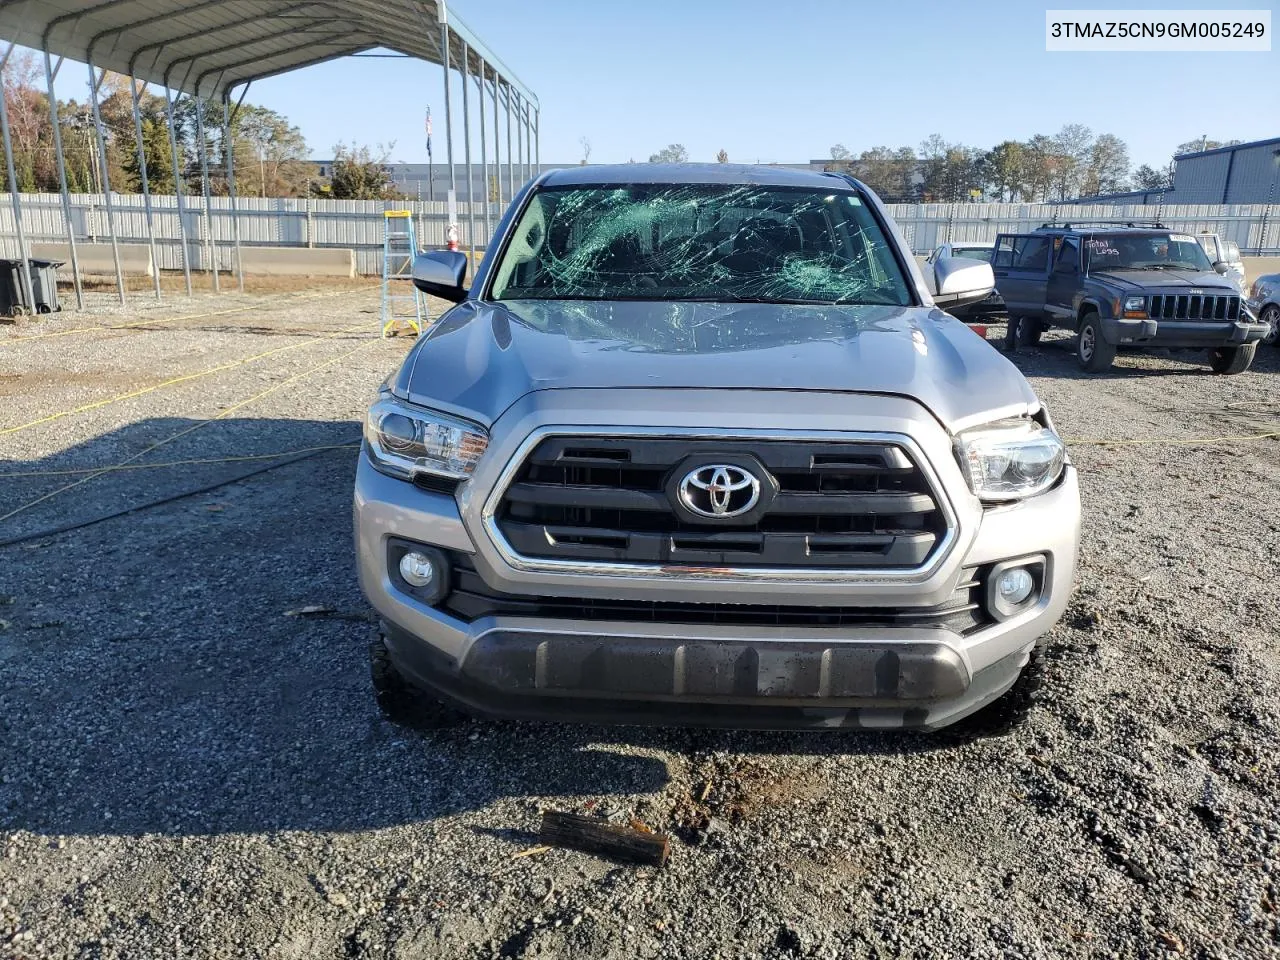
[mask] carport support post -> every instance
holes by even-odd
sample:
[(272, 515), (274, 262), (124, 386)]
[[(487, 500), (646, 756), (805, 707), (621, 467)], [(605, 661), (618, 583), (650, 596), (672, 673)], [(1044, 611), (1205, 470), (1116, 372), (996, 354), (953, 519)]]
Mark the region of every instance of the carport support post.
[(173, 100), (169, 87), (165, 84), (165, 93), (166, 115), (171, 152), (179, 233), (181, 245), (181, 257), (184, 274), (185, 288), (188, 298), (193, 295), (189, 258), (189, 251), (183, 195), (183, 189), (173, 109)]
[(56, 163), (58, 171), (63, 213), (66, 224), (74, 287), (78, 309), (84, 310), (83, 291), (72, 219), (69, 192), (61, 136), (59, 114), (54, 86), (54, 72), (48, 50), (43, 50)]
[(506, 90), (505, 102), (506, 122), (508, 198), (509, 202), (514, 200), (515, 194), (514, 165), (513, 167), (514, 155), (512, 147), (512, 118), (511, 114), (512, 104), (512, 90), (508, 83)]
[(477, 77), (478, 103), (478, 117), (481, 161), (482, 183), (482, 203), (483, 225), (485, 233), (485, 245), (487, 249), (490, 232), (490, 216), (488, 182), (488, 169), (487, 150), (485, 132), (485, 89), (484, 85), (485, 63), (483, 59), (479, 59), (479, 71)]
[(532, 122), (532, 105), (527, 100), (522, 103), (524, 108), (525, 140), (526, 181), (537, 175), (533, 167)]
[[(24, 296), (34, 315), (36, 307), (28, 258), (29, 254), (22, 217), (21, 203), (14, 166), (7, 106), (7, 99), (0, 89), (0, 131), (2, 135), (8, 186), (13, 211), (18, 242), (18, 253)], [(1, 73), (16, 45), (12, 42), (0, 62)]]
[(217, 240), (214, 236), (211, 206), (210, 184), (207, 161), (207, 140), (203, 120), (204, 102), (197, 89), (195, 94), (198, 154), (200, 163), (206, 240), (209, 261), (212, 271), (212, 284), (214, 293), (220, 293), (219, 269)]
[[(500, 217), (503, 199), (500, 152), (500, 132), (498, 92), (499, 78), (495, 69), (493, 84), (493, 115), (494, 165), (495, 174), (494, 178), (497, 189)], [(486, 183), (486, 199), (488, 188)]]
[(234, 143), (231, 138), (230, 119), (229, 90), (223, 92), (223, 105), (222, 120), (224, 159), (231, 210), (233, 238), (238, 289), (242, 294), (245, 288), (243, 264), (241, 253), (241, 242), (234, 169)]
[(130, 86), (132, 114), (134, 122), (138, 153), (139, 169), (147, 224), (149, 248), (152, 264), (155, 296), (157, 301), (162, 300), (159, 264), (156, 249), (153, 212), (149, 188), (143, 131), (140, 113), (136, 78), (131, 74), (129, 78)]
[(540, 174), (540, 127), (539, 123), (540, 113), (540, 109), (535, 109), (533, 113), (534, 149), (534, 162), (535, 170)]
[(470, 64), (470, 50), (466, 42), (462, 40), (462, 60), (460, 69), (464, 136), (464, 158), (468, 187), (467, 192), (468, 214), (468, 241), (470, 272), (474, 274), (475, 254), (475, 245), (474, 184), (471, 151), (469, 116), (470, 84), (469, 80)]
[(112, 246), (119, 301), (122, 305), (126, 303), (126, 295), (124, 283), (110, 187), (105, 135), (98, 102), (101, 78), (96, 72), (92, 64), (88, 64), (92, 110), (98, 145), (105, 207), (107, 215), (108, 229)]
[(439, 7), (440, 35), (444, 81), (446, 137), (446, 150), (449, 173), (449, 189), (454, 191), (455, 197), (457, 187), (452, 138), (452, 119), (450, 69), (450, 33), (447, 22), (447, 7), (442, 1)]
[(516, 109), (517, 113), (516, 120), (516, 153), (518, 170), (517, 175), (517, 181), (522, 186), (526, 182), (523, 131), (523, 99), (516, 93)]

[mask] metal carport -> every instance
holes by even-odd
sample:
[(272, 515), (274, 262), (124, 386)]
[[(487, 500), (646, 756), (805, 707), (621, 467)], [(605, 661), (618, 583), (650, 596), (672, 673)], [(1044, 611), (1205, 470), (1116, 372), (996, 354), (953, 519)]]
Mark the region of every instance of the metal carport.
[[(479, 104), (481, 163), (486, 184), (489, 164), (484, 118), (487, 95), (493, 107), (493, 160), (500, 173), (502, 153), (497, 129), (499, 103), (506, 107), (506, 193), (499, 174), (499, 202), (509, 198), (539, 156), (539, 104), (536, 95), (440, 0), (0, 0), (0, 36), (11, 42), (0, 66), (19, 44), (43, 51), (63, 207), (79, 306), (83, 303), (53, 83), (64, 58), (88, 63), (95, 126), (100, 140), (104, 137), (97, 96), (104, 70), (165, 88), (175, 183), (182, 183), (171, 107), (182, 93), (197, 99), (198, 144), (202, 186), (208, 207), (209, 182), (201, 100), (221, 101), (224, 150), (230, 121), (253, 81), (350, 55), (383, 49), (442, 66), (444, 75), (446, 143), (451, 188), (456, 192), (450, 77), (454, 69), (461, 73), (465, 164), (471, 184), (470, 87), (475, 82)], [(0, 96), (0, 122), (26, 295), (33, 304), (20, 197), (15, 188), (7, 111)], [(102, 177), (120, 301), (126, 299), (107, 179), (106, 157), (102, 149)], [(226, 149), (226, 160), (239, 288), (244, 286), (235, 203), (232, 150)], [(155, 244), (136, 92), (133, 109), (150, 243)], [(182, 249), (187, 293), (192, 293), (184, 227)], [(156, 269), (155, 296), (160, 297), (159, 273)], [(177, 190), (179, 211), (184, 190)], [(512, 129), (518, 146), (511, 150)], [(475, 215), (468, 195), (469, 218)]]

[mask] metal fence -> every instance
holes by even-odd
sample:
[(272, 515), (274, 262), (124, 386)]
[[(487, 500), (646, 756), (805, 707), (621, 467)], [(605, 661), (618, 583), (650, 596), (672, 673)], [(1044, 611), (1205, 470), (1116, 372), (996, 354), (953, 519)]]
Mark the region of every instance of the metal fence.
[(1187, 233), (1216, 232), (1225, 239), (1235, 241), (1244, 255), (1274, 255), (1280, 252), (1280, 222), (1270, 205), (1120, 205), (1108, 204), (1074, 205), (995, 203), (958, 203), (954, 204), (897, 204), (887, 207), (916, 254), (926, 254), (945, 242), (992, 242), (1000, 232), (1024, 232), (1053, 220), (1060, 222), (1102, 221), (1139, 223), (1157, 220), (1172, 229)]
[[(1049, 220), (1160, 221), (1171, 228), (1190, 233), (1213, 231), (1238, 244), (1244, 255), (1280, 255), (1280, 217), (1266, 205), (1070, 205), (993, 203), (895, 204), (888, 208), (916, 254), (925, 254), (944, 242), (992, 241), (999, 232), (1029, 230)], [(307, 199), (239, 198), (235, 206), (243, 245), (351, 248), (356, 252), (357, 271), (376, 275), (381, 269), (383, 210), (408, 208), (414, 215), (420, 244), (427, 248), (443, 248), (449, 210), (445, 201), (374, 201)], [(192, 269), (205, 270), (215, 259), (222, 270), (234, 269), (232, 201), (213, 197), (207, 211), (198, 195), (182, 198)], [(24, 194), (21, 198), (27, 240), (65, 242), (67, 230), (58, 194)], [(181, 270), (178, 210), (174, 196), (152, 196), (158, 262), (162, 269)], [(105, 242), (111, 238), (103, 195), (73, 194), (71, 200), (72, 225), (78, 242)], [(112, 194), (116, 234), (121, 243), (147, 243), (148, 234), (142, 196)], [(15, 224), (7, 196), (0, 196), (0, 256), (17, 257)], [(491, 225), (497, 224), (503, 210), (497, 203), (475, 203), (475, 247), (484, 248), (489, 236), (485, 212)], [(468, 203), (456, 204), (460, 247), (470, 246)]]
[[(419, 243), (426, 248), (444, 248), (449, 206), (445, 201), (379, 201), (273, 198), (236, 198), (235, 209), (242, 245), (348, 248), (356, 252), (356, 270), (369, 276), (382, 272), (383, 211), (409, 209), (414, 215)], [(234, 269), (232, 203), (227, 197), (212, 197), (207, 211), (200, 196), (183, 196), (183, 216), (192, 270), (207, 270), (215, 260), (224, 272)], [(24, 229), (28, 242), (66, 242), (67, 232), (60, 194), (21, 194)], [(158, 265), (165, 270), (182, 270), (178, 199), (171, 195), (151, 196)], [(71, 221), (77, 242), (110, 242), (111, 232), (103, 194), (71, 194)], [(143, 196), (111, 194), (115, 232), (119, 243), (148, 243), (148, 233)], [(17, 258), (18, 246), (13, 215), (7, 194), (0, 194), (0, 256)], [(468, 203), (455, 204), (462, 250), (470, 245)], [(475, 202), (475, 246), (482, 247), (489, 236), (484, 223), (486, 203)], [(489, 203), (489, 218), (494, 227), (503, 211), (497, 203)]]

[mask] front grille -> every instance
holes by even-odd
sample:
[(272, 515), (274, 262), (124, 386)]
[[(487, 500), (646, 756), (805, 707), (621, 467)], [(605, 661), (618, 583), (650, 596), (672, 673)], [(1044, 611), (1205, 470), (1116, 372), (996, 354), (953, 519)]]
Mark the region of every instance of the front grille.
[(1149, 298), (1148, 315), (1153, 318), (1160, 319), (1233, 321), (1239, 318), (1239, 296), (1219, 295), (1170, 295), (1154, 295)]
[(984, 605), (984, 569), (966, 568), (952, 597), (942, 605), (930, 608), (827, 606), (822, 607), (764, 604), (698, 603), (656, 600), (651, 601), (523, 596), (503, 593), (489, 588), (465, 554), (451, 553), (451, 589), (439, 606), (453, 616), (468, 623), (489, 616), (574, 619), (578, 620), (715, 625), (797, 627), (907, 627), (944, 629), (964, 635), (992, 623)]
[[(914, 569), (927, 563), (947, 533), (947, 518), (925, 475), (904, 447), (890, 442), (679, 439), (632, 437), (547, 437), (531, 451), (508, 486), (494, 515), (499, 530), (514, 550), (526, 558), (688, 567)], [(702, 520), (673, 504), (673, 486), (693, 466), (723, 462), (753, 463), (769, 493), (749, 518)]]

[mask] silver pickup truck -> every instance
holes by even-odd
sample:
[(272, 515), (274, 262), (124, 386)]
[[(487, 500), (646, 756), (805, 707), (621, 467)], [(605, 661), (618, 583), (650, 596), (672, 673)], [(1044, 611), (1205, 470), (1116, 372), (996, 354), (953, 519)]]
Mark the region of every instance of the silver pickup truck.
[(940, 306), (983, 299), (994, 286), (990, 265), (956, 258), (934, 264), (932, 296), (906, 244), (870, 189), (841, 175), (725, 165), (583, 166), (541, 174), (513, 200), (469, 289), (462, 253), (424, 253), (413, 266), (418, 288), (454, 302), (388, 379), (368, 414), (353, 500), (360, 584), (382, 622), (370, 654), (378, 702), (396, 720), (434, 723), (455, 708), (498, 716), (767, 728), (942, 727), (976, 712), (1004, 723), (1029, 702), (1044, 634), (1062, 614), (1072, 586), (1081, 516), (1076, 476), (1043, 406), (1016, 368)]

